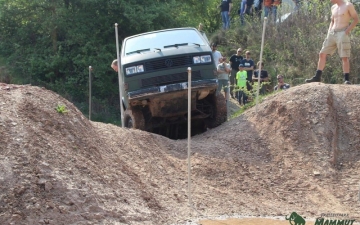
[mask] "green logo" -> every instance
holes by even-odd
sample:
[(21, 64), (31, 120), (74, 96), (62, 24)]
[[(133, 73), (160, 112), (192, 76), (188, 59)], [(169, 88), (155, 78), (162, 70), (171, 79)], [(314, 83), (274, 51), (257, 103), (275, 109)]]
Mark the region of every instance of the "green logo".
[[(285, 218), (285, 219), (290, 221), (288, 222), (292, 225), (305, 225), (305, 220), (299, 215), (295, 212), (292, 212), (289, 218), (288, 219), (286, 215)], [(292, 223), (293, 222), (295, 223)]]
[[(340, 219), (342, 220), (336, 219), (324, 219), (324, 216), (331, 217), (348, 217), (348, 214), (330, 213), (326, 214), (321, 214), (321, 217), (316, 218), (314, 225), (354, 225), (352, 224), (356, 221), (353, 219)], [(289, 220), (290, 225), (305, 225), (305, 220), (299, 215), (295, 212), (292, 212), (288, 219), (288, 217), (286, 215), (284, 219)]]
[(324, 218), (317, 218), (315, 224), (316, 225), (351, 225), (353, 224), (355, 220), (339, 220), (333, 219), (335, 220), (328, 220), (330, 219), (325, 220)]

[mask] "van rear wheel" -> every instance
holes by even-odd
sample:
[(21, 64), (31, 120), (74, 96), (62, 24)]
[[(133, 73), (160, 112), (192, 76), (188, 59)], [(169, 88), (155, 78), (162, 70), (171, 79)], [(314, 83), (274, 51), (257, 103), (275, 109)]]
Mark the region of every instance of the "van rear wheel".
[(145, 130), (145, 120), (142, 111), (141, 111), (137, 109), (126, 109), (124, 113), (124, 126), (128, 128), (138, 129), (143, 130)]

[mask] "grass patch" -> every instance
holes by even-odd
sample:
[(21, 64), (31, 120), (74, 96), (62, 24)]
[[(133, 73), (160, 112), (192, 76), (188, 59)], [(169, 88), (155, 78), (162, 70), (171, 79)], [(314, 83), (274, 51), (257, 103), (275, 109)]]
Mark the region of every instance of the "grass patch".
[[(249, 109), (255, 106), (256, 106), (256, 96), (252, 98), (253, 100), (244, 105), (241, 109), (237, 111), (232, 115), (231, 114), (230, 119), (233, 119), (239, 116)], [(259, 95), (258, 104), (260, 104), (268, 99), (266, 98), (273, 95), (274, 95), (279, 91), (273, 91), (275, 92), (271, 92), (264, 95)]]
[(58, 113), (63, 114), (68, 112), (68, 110), (67, 110), (65, 105), (57, 105), (56, 110)]

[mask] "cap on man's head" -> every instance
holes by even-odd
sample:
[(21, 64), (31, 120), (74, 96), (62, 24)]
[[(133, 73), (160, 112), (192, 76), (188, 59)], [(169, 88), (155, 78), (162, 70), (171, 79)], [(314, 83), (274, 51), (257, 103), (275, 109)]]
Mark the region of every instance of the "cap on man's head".
[(240, 64), (239, 67), (244, 67), (244, 65), (242, 64)]
[(277, 79), (283, 78), (283, 75), (277, 75)]

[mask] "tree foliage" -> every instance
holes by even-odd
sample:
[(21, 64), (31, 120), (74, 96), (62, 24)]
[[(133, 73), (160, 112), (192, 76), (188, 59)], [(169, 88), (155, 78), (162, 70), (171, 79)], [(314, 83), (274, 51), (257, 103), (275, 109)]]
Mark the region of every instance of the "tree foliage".
[(117, 75), (110, 69), (110, 63), (116, 56), (115, 33), (114, 24), (118, 23), (119, 37), (120, 41), (127, 36), (148, 31), (180, 26), (182, 25), (178, 20), (179, 3), (174, 0), (150, 0), (145, 2), (141, 0), (40, 0), (33, 1), (16, 0), (0, 0), (0, 55), (6, 59), (6, 65), (12, 74), (11, 83), (30, 83), (34, 85), (42, 85), (61, 94), (76, 103), (82, 103), (87, 101), (88, 89), (88, 69), (90, 65), (94, 68), (93, 95), (106, 105), (118, 104), (118, 92)]
[(86, 104), (88, 97), (88, 66), (94, 67), (92, 73), (94, 77), (92, 87), (96, 111), (103, 114), (99, 117), (113, 116), (105, 115), (113, 105), (119, 106), (117, 74), (110, 69), (110, 63), (116, 56), (116, 49), (114, 24), (118, 23), (118, 33), (120, 42), (125, 37), (139, 33), (155, 30), (176, 27), (195, 26), (202, 21), (212, 32), (219, 23), (219, 17), (214, 17), (219, 9), (213, 7), (217, 1), (211, 0), (194, 1), (190, 0), (181, 1), (171, 0), (39, 0), (32, 1), (19, 0), (0, 0), (0, 55), (4, 60), (11, 75), (11, 83), (27, 83), (44, 86), (62, 95), (77, 104), (83, 112), (87, 112)]
[[(225, 33), (220, 30), (221, 24), (219, 0), (57, 0), (0, 0), (0, 61), (6, 68), (10, 75), (10, 83), (29, 84), (43, 86), (60, 94), (76, 104), (84, 113), (88, 113), (88, 84), (89, 66), (94, 67), (92, 72), (93, 78), (92, 87), (94, 114), (92, 118), (103, 121), (112, 122), (119, 119), (119, 102), (117, 74), (113, 72), (109, 65), (116, 56), (116, 49), (114, 24), (118, 23), (119, 41), (128, 36), (149, 31), (177, 27), (197, 27), (199, 23), (203, 23), (208, 36), (214, 41), (220, 43), (219, 49), (227, 56), (233, 55), (238, 47), (250, 50), (256, 62), (259, 58), (262, 28), (262, 22), (251, 18), (246, 25), (240, 27), (237, 12), (240, 0), (233, 1), (232, 20), (231, 29)], [(318, 52), (328, 27), (329, 2), (314, 0), (307, 6), (306, 10), (293, 15), (286, 21), (280, 24), (268, 24), (265, 41), (263, 60), (273, 76), (277, 73), (284, 73), (293, 84), (301, 83), (304, 77), (311, 77), (316, 66)], [(338, 83), (341, 78), (341, 67), (338, 57), (332, 57), (327, 64), (324, 77), (326, 82), (333, 83)], [(354, 29), (352, 38), (353, 56), (351, 60), (351, 74), (355, 75), (359, 74), (359, 68), (355, 63), (360, 60), (356, 54), (359, 50), (358, 29)], [(353, 81), (357, 81), (357, 77), (353, 77)]]

